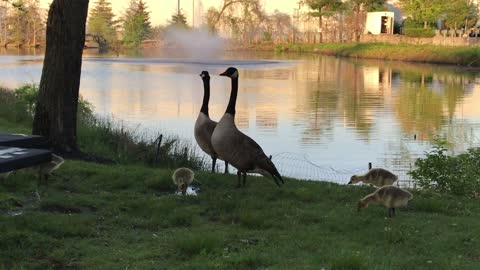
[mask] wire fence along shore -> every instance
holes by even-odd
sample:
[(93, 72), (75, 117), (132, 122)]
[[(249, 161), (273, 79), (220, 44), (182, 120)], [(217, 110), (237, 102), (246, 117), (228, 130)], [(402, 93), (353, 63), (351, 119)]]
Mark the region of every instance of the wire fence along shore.
[[(395, 184), (401, 187), (416, 188), (415, 182), (408, 173), (409, 171), (413, 170), (414, 161), (408, 162), (407, 164), (403, 163), (392, 166), (386, 166), (381, 160), (376, 163), (367, 163), (363, 166), (358, 166), (346, 168), (319, 165), (309, 160), (308, 156), (296, 153), (286, 152), (282, 153), (274, 154), (270, 157), (282, 176), (304, 180), (321, 181), (327, 181), (342, 184), (346, 184), (349, 182), (352, 175), (358, 175), (366, 173), (373, 167), (381, 167), (387, 169), (399, 177), (397, 183)], [(224, 172), (224, 162), (217, 162), (216, 168), (217, 172)], [(236, 173), (236, 171), (233, 167), (229, 166), (229, 173)]]

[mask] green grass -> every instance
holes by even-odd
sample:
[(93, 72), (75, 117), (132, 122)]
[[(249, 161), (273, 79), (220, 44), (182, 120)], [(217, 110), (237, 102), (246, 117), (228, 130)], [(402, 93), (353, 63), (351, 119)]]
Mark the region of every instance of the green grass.
[[(249, 269), (477, 269), (480, 259), (480, 205), (478, 200), (424, 192), (414, 192), (415, 197), (407, 209), (400, 209), (394, 219), (387, 219), (387, 210), (379, 206), (372, 206), (358, 213), (355, 208), (357, 200), (373, 190), (369, 187), (346, 186), (323, 182), (311, 182), (288, 179), (284, 188), (277, 188), (271, 179), (250, 176), (246, 189), (235, 189), (236, 176), (196, 172), (201, 191), (198, 196), (174, 196), (175, 187), (171, 182), (172, 169), (160, 169), (123, 165), (102, 165), (68, 160), (47, 186), (38, 186), (35, 178), (29, 171), (19, 171), (0, 186), (0, 269), (93, 269)], [(36, 189), (42, 197), (40, 202), (32, 199)], [(22, 211), (21, 215), (14, 216), (10, 213)]]
[(416, 62), (432, 63), (479, 67), (480, 65), (480, 48), (474, 46), (468, 47), (455, 47), (427, 45), (398, 44), (382, 43), (325, 43), (323, 44), (280, 44), (273, 47), (269, 46), (258, 46), (257, 49), (272, 50), (279, 52), (307, 52), (346, 57), (374, 59), (407, 61)]

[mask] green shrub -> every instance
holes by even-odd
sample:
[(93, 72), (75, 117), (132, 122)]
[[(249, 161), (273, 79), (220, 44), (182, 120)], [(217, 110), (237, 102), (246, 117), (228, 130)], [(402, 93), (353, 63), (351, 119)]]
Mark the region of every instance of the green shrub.
[(435, 35), (435, 30), (430, 28), (404, 28), (404, 34), (409, 37), (423, 37), (425, 38), (430, 37), (434, 37)]
[(457, 156), (448, 156), (446, 147), (444, 142), (437, 142), (433, 150), (427, 153), (425, 158), (419, 158), (415, 163), (416, 168), (409, 173), (421, 188), (427, 189), (439, 192), (448, 192), (459, 195), (475, 196), (480, 194), (480, 163), (480, 148), (469, 148), (466, 153), (461, 154)]

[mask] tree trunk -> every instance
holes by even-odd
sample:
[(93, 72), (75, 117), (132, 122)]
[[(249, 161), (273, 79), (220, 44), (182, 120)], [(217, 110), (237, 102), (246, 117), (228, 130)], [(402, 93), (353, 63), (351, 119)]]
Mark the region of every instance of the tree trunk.
[(39, 93), (33, 125), (33, 134), (44, 136), (52, 149), (62, 152), (77, 152), (77, 112), (83, 49), (85, 40), (85, 29), (89, 0), (54, 0), (50, 7), (48, 15), (45, 57), (39, 89)]
[(356, 42), (359, 42), (360, 40), (360, 16), (360, 5), (358, 2), (356, 6), (356, 12), (355, 10), (356, 15), (355, 17), (356, 21), (355, 26), (355, 38)]
[(319, 29), (320, 35), (319, 42), (322, 43), (323, 43), (323, 38), (322, 23), (323, 23), (322, 20), (322, 8), (319, 8)]

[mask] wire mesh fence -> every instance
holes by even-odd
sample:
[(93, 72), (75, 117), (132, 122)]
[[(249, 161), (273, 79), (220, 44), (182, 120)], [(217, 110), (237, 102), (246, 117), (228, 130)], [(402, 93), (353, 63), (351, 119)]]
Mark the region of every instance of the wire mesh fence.
[[(361, 166), (350, 166), (346, 168), (339, 166), (320, 165), (312, 162), (306, 154), (303, 154), (288, 152), (277, 153), (272, 155), (272, 160), (282, 176), (306, 180), (335, 182), (341, 184), (347, 184), (350, 180), (351, 176), (355, 174), (358, 175), (366, 173), (369, 171), (369, 165), (376, 167), (382, 167), (389, 170), (394, 174), (398, 175), (399, 179), (396, 183), (397, 186), (403, 187), (416, 188), (415, 184), (408, 172), (412, 170), (414, 166), (414, 160), (405, 160), (401, 163), (392, 165), (388, 165), (383, 161), (388, 159), (379, 160), (370, 164), (368, 163)], [(216, 168), (219, 173), (224, 171), (224, 162), (217, 162)], [(229, 173), (236, 173), (236, 171), (233, 167), (229, 167)]]

